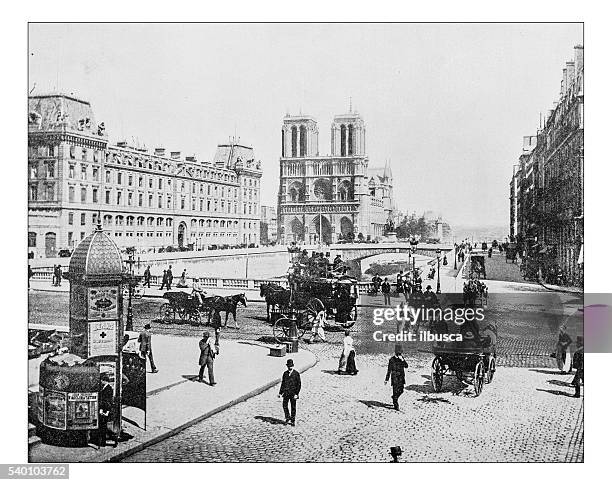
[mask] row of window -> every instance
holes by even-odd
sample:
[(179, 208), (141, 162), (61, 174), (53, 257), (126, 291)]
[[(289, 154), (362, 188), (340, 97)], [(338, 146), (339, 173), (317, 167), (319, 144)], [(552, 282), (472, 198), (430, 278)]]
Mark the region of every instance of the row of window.
[[(131, 191), (127, 193), (127, 198), (124, 198), (124, 192), (120, 190), (115, 192), (115, 197), (113, 198), (111, 189), (106, 189), (104, 195), (104, 203), (108, 204), (125, 205), (126, 201), (128, 206), (133, 206), (144, 207), (147, 201), (146, 207), (154, 208), (157, 201), (157, 208), (163, 208), (164, 197), (158, 194), (156, 202), (153, 194), (148, 194), (145, 200), (145, 193), (135, 193)], [(238, 214), (238, 203), (222, 200), (208, 200), (191, 198), (191, 211), (224, 212)], [(243, 214), (258, 215), (258, 203), (245, 203), (243, 205)], [(88, 203), (88, 192), (87, 187), (80, 186), (80, 203)], [(75, 202), (76, 190), (76, 186), (68, 186), (68, 202)], [(99, 203), (99, 187), (93, 187), (91, 203)], [(38, 189), (36, 185), (31, 185), (30, 200), (38, 200)], [(173, 195), (167, 195), (165, 200), (167, 209), (171, 209), (173, 205)], [(181, 196), (180, 201), (180, 209), (187, 210), (187, 200), (185, 196)]]
[[(103, 223), (105, 227), (113, 224), (113, 219), (116, 226), (123, 225), (132, 226), (136, 223), (137, 226), (145, 226), (145, 220), (147, 226), (158, 226), (172, 227), (173, 223), (173, 218), (167, 218), (159, 217), (129, 216), (118, 215), (114, 216), (107, 214), (103, 216)], [(202, 227), (215, 228), (219, 227), (224, 228), (238, 228), (239, 224), (239, 220), (229, 221), (214, 219), (216, 220), (207, 219), (209, 220), (199, 219), (201, 220), (191, 219), (191, 228)], [(257, 222), (243, 221), (243, 228), (253, 229), (257, 228)], [(69, 211), (68, 216), (68, 225), (74, 225), (75, 219), (75, 213)], [(86, 225), (87, 213), (80, 213), (80, 225)], [(94, 225), (98, 223), (97, 213), (92, 213), (91, 218)]]

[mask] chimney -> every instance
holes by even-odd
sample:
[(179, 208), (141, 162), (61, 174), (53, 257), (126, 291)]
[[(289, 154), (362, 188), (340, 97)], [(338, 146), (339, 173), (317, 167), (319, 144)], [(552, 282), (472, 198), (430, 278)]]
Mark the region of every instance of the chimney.
[(567, 80), (566, 91), (573, 83), (575, 79), (575, 65), (573, 61), (567, 61), (566, 64), (567, 76)]
[(567, 68), (564, 68), (562, 72), (563, 72), (562, 79), (561, 90), (560, 95), (563, 96), (567, 91), (567, 82), (568, 78), (567, 73)]
[(154, 154), (157, 156), (161, 156), (161, 157), (165, 156), (165, 148), (155, 148), (154, 150)]
[(195, 156), (188, 156), (184, 159), (188, 162), (190, 162), (195, 163), (196, 161), (196, 160)]
[(126, 148), (127, 146), (127, 141), (119, 141), (121, 142), (117, 142), (117, 146), (122, 148)]
[(170, 152), (170, 157), (173, 159), (180, 159), (181, 155), (181, 152), (179, 151), (174, 151)]
[(581, 45), (576, 45), (574, 48), (574, 59), (575, 69), (576, 75), (579, 75), (583, 69), (583, 46)]

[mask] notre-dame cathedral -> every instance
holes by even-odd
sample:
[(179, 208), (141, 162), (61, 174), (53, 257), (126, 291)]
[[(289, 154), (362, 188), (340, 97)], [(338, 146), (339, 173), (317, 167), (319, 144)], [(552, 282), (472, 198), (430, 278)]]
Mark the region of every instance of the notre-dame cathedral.
[(317, 122), (313, 117), (304, 115), (294, 116), (288, 115), (283, 119), (280, 167), (280, 184), (278, 198), (278, 222), (280, 242), (286, 244), (296, 241), (309, 244), (324, 243), (334, 243), (341, 239), (345, 240), (356, 239), (361, 235), (365, 240), (369, 235), (372, 240), (383, 237), (386, 224), (394, 208), (392, 172), (388, 161), (383, 168), (369, 168), (366, 150), (366, 131), (364, 121), (358, 113), (349, 110), (348, 114), (334, 116), (331, 128), (331, 155), (319, 155)]

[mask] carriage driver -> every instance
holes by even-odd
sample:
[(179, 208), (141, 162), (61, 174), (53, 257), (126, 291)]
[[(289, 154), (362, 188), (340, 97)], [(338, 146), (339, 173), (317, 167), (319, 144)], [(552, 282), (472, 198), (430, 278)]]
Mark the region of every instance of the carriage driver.
[(199, 283), (199, 279), (194, 277), (193, 279), (192, 277), (192, 295), (193, 295), (198, 299), (200, 306), (203, 304), (203, 300), (202, 295), (205, 293)]

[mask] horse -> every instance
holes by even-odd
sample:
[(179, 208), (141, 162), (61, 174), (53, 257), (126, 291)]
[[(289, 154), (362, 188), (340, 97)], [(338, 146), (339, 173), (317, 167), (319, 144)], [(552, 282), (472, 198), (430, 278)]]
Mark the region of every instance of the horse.
[[(206, 306), (210, 308), (213, 311), (226, 312), (224, 325), (222, 326), (227, 327), (227, 321), (230, 314), (232, 315), (237, 329), (239, 328), (236, 317), (236, 312), (238, 304), (242, 304), (245, 308), (247, 305), (247, 300), (245, 294), (243, 293), (224, 297), (220, 296), (211, 297), (206, 299)], [(209, 323), (210, 321), (210, 316), (211, 312), (209, 314)]]
[(290, 300), (291, 291), (275, 283), (262, 283), (260, 286), (260, 297), (264, 297), (267, 305), (267, 316), (266, 321), (270, 322), (270, 307), (274, 308), (276, 306), (284, 307), (288, 305)]

